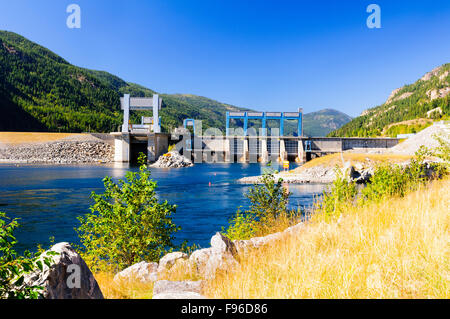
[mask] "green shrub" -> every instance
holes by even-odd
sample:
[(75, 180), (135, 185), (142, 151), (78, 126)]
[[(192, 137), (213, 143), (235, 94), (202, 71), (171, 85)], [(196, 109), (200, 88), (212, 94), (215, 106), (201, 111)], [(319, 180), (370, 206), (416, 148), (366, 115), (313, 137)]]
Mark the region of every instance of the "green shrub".
[(323, 194), (322, 199), (317, 205), (320, 211), (322, 211), (326, 216), (333, 217), (340, 216), (345, 210), (348, 205), (352, 205), (358, 192), (357, 190), (356, 183), (343, 174), (341, 170), (337, 166), (335, 169), (336, 175), (335, 179), (331, 185)]
[(230, 221), (230, 225), (226, 231), (224, 230), (226, 236), (233, 240), (242, 240), (251, 238), (257, 234), (258, 230), (270, 228), (271, 224), (281, 216), (289, 215), (287, 209), (290, 194), (283, 186), (283, 181), (280, 177), (277, 181), (274, 175), (276, 172), (270, 169), (264, 171), (259, 183), (255, 183), (249, 190), (245, 196), (250, 200), (250, 208), (242, 213), (239, 209), (236, 215)]
[(360, 203), (371, 201), (378, 201), (387, 196), (392, 196), (396, 195), (400, 196), (404, 196), (408, 188), (410, 178), (406, 173), (405, 169), (397, 165), (380, 165), (375, 169), (374, 173), (366, 187), (362, 189), (361, 194)]
[(230, 226), (225, 232), (222, 227), (222, 230), (229, 239), (234, 240), (246, 240), (256, 236), (257, 226), (258, 228), (258, 222), (256, 218), (253, 214), (245, 213), (247, 212), (242, 212), (238, 209), (235, 216), (230, 219)]
[(53, 255), (50, 251), (41, 257), (39, 253), (32, 254), (28, 251), (24, 252), (23, 256), (19, 256), (14, 249), (17, 241), (13, 234), (15, 229), (19, 226), (17, 219), (10, 220), (4, 213), (0, 212), (0, 299), (37, 299), (42, 293), (44, 287), (38, 286), (24, 286), (24, 275), (38, 269), (43, 270), (43, 263), (50, 265), (50, 256)]
[(139, 172), (129, 172), (125, 175), (125, 179), (114, 183), (110, 177), (104, 178), (105, 193), (101, 194), (91, 193), (95, 203), (91, 208), (91, 213), (79, 218), (81, 225), (77, 230), (82, 244), (81, 250), (84, 258), (94, 270), (120, 270), (142, 261), (158, 261), (162, 255), (174, 248), (174, 233), (181, 229), (172, 222), (171, 215), (176, 212), (176, 205), (171, 205), (166, 202), (159, 202), (155, 192), (157, 186), (156, 182), (150, 179), (150, 172), (145, 164), (145, 156), (141, 155), (139, 159), (141, 164)]

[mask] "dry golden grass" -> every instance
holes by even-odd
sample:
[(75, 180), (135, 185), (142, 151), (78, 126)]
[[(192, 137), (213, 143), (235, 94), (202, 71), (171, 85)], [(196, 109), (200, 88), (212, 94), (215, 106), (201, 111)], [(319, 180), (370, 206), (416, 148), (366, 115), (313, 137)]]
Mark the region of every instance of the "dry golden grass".
[(149, 284), (144, 284), (137, 280), (128, 280), (126, 279), (118, 281), (114, 281), (114, 274), (106, 272), (100, 272), (93, 274), (97, 281), (103, 294), (106, 299), (151, 299), (153, 295), (153, 283)]
[(41, 133), (35, 132), (37, 133), (31, 132), (0, 132), (0, 143), (9, 144), (15, 144), (51, 142), (55, 141), (71, 136), (78, 135), (82, 134), (62, 133)]
[(403, 198), (393, 198), (377, 204), (371, 204), (363, 208), (351, 209), (338, 221), (326, 221), (321, 214), (314, 215), (302, 232), (294, 236), (290, 236), (263, 249), (255, 251), (243, 260), (234, 273), (220, 274), (213, 280), (207, 283), (206, 296), (213, 298), (449, 298), (450, 265), (449, 260), (449, 229), (450, 221), (449, 200), (450, 178), (445, 180), (438, 181)]
[(289, 172), (294, 174), (299, 173), (304, 169), (319, 166), (334, 167), (337, 165), (342, 168), (343, 164), (342, 159), (343, 156), (345, 162), (351, 162), (352, 165), (359, 163), (364, 166), (369, 164), (372, 165), (374, 164), (389, 163), (393, 164), (398, 163), (405, 162), (410, 160), (412, 156), (408, 155), (394, 154), (378, 154), (356, 153), (347, 153), (337, 153), (328, 155), (321, 157), (316, 158)]

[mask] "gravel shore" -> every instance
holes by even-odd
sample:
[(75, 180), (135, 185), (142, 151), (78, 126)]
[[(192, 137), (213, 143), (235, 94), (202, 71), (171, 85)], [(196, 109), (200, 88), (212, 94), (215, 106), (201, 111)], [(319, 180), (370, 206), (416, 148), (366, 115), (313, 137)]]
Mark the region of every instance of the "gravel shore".
[(99, 163), (109, 163), (113, 161), (114, 157), (114, 150), (112, 146), (100, 139), (88, 134), (80, 134), (61, 139), (57, 141), (42, 143), (5, 144), (0, 145), (0, 163), (42, 163), (65, 164)]

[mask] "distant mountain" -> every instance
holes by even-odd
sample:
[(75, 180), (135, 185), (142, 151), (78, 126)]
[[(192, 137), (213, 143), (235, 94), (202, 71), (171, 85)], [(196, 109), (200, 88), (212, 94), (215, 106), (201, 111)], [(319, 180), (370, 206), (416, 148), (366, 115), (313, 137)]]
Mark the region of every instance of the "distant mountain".
[[(119, 97), (125, 93), (140, 97), (150, 97), (157, 92), (136, 84), (126, 82), (120, 78), (104, 71), (89, 70), (72, 65), (51, 51), (12, 32), (0, 31), (0, 109), (2, 113), (0, 120), (0, 131), (46, 131), (79, 132), (85, 131), (108, 132), (116, 130), (122, 122)], [(163, 130), (168, 131), (172, 128), (180, 126), (185, 118), (194, 118), (203, 120), (203, 127), (216, 127), (225, 130), (225, 111), (237, 111), (246, 109), (222, 103), (203, 97), (192, 95), (175, 95), (161, 94), (164, 103), (161, 112)], [(132, 114), (131, 119), (138, 123), (140, 116), (147, 113)]]
[(329, 136), (395, 136), (401, 133), (410, 133), (418, 131), (430, 125), (433, 120), (448, 119), (450, 112), (450, 62), (428, 72), (420, 79), (413, 84), (407, 85), (393, 91), (384, 104), (367, 110), (341, 128), (330, 133)]
[(305, 136), (314, 137), (321, 137), (325, 136), (331, 132), (341, 127), (352, 120), (352, 118), (346, 114), (336, 110), (330, 109), (325, 109), (316, 112), (308, 113), (304, 114), (303, 123), (304, 127), (303, 130)]

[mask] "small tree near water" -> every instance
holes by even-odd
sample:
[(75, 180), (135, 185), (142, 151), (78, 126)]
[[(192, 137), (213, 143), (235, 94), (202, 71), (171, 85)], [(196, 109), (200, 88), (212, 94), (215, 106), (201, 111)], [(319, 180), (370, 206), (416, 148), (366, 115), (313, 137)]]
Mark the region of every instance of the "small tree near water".
[(283, 179), (274, 177), (275, 172), (270, 169), (265, 170), (260, 180), (251, 187), (245, 196), (250, 200), (250, 206), (248, 210), (241, 212), (239, 209), (234, 217), (230, 221), (230, 225), (226, 231), (224, 231), (227, 237), (233, 240), (243, 240), (248, 239), (257, 235), (263, 235), (273, 224), (281, 216), (287, 216), (289, 212), (287, 208), (289, 200), (290, 194), (283, 186)]
[(120, 180), (116, 183), (109, 177), (104, 178), (105, 193), (101, 194), (92, 193), (91, 197), (96, 203), (90, 207), (91, 213), (79, 218), (81, 226), (77, 229), (82, 245), (83, 256), (93, 270), (120, 270), (141, 261), (158, 261), (163, 254), (174, 247), (173, 243), (174, 235), (179, 229), (172, 221), (171, 215), (176, 212), (176, 205), (170, 205), (167, 201), (159, 202), (155, 192), (157, 185), (150, 177), (150, 172), (145, 162), (145, 157), (142, 153), (139, 159), (141, 165), (138, 172), (127, 172), (124, 180)]

